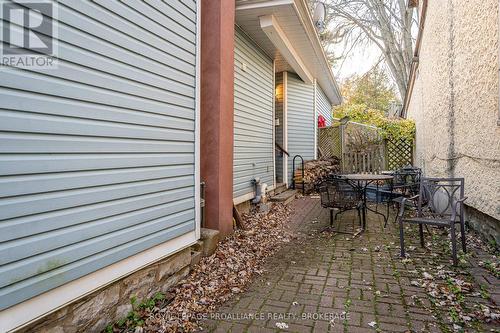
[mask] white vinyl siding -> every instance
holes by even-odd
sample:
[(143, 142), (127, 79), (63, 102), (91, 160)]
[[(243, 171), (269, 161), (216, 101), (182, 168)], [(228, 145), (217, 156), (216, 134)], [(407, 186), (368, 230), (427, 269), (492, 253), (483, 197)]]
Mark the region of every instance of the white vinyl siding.
[(316, 116), (322, 115), (326, 120), (326, 126), (331, 126), (332, 124), (332, 117), (333, 119), (332, 110), (332, 105), (327, 97), (321, 88), (317, 83), (316, 88)]
[[(292, 177), (293, 173), (292, 168), (293, 157), (296, 155), (301, 155), (305, 161), (314, 159), (314, 137), (315, 126), (314, 107), (314, 86), (304, 83), (295, 73), (287, 73), (287, 90), (285, 95), (287, 99), (287, 107), (286, 111), (287, 125), (288, 151), (290, 155), (288, 159), (288, 183), (292, 185)], [(296, 168), (300, 167), (300, 159), (296, 158)]]
[(93, 2), (85, 1), (59, 0), (58, 5), (59, 27), (59, 69), (33, 70), (2, 68), (0, 76), (0, 217), (0, 310), (4, 309), (158, 245), (195, 230), (195, 161), (197, 24), (196, 2), (174, 0), (166, 2), (118, 1), (98, 0)]
[(234, 111), (234, 146), (233, 179), (233, 198), (238, 198), (254, 192), (253, 179), (259, 177), (262, 183), (272, 186), (274, 173), (273, 156), (274, 152), (273, 141), (273, 105), (274, 101), (273, 94), (273, 61), (266, 55), (250, 40), (244, 34), (239, 28), (235, 28)]

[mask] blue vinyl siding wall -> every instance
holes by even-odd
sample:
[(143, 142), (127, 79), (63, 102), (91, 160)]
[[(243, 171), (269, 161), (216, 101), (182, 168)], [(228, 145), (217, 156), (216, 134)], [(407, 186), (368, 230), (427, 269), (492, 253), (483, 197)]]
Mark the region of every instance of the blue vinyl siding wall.
[[(301, 155), (305, 161), (314, 159), (314, 133), (315, 129), (314, 118), (314, 86), (304, 83), (295, 73), (287, 73), (287, 90), (285, 95), (287, 99), (287, 119), (288, 127), (287, 131), (288, 141), (288, 151), (290, 155), (288, 159), (288, 182), (292, 185), (292, 160), (295, 155)], [(301, 160), (297, 158), (296, 161), (298, 166)]]
[(158, 2), (97, 0), (93, 1), (59, 0), (59, 68), (46, 70), (24, 70), (2, 67), (0, 80), (0, 310), (6, 308), (181, 235), (195, 230), (195, 187), (196, 1), (170, 1)]
[(322, 115), (326, 120), (326, 126), (331, 126), (332, 124), (332, 117), (333, 119), (332, 110), (332, 105), (327, 97), (321, 88), (317, 83), (316, 88), (316, 114), (317, 116)]
[[(237, 26), (235, 32), (234, 123), (233, 199), (254, 192), (252, 181), (255, 177), (260, 177), (261, 181), (269, 186), (273, 185), (273, 177), (274, 173), (273, 158), (274, 151), (273, 142), (273, 105), (274, 101), (273, 94), (273, 61), (266, 55), (250, 40), (244, 34)], [(246, 71), (242, 67), (246, 65)]]

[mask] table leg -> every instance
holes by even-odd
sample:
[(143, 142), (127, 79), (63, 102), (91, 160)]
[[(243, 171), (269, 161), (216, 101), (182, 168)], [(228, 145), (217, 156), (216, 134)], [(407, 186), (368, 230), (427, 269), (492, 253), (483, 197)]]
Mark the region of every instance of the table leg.
[(367, 205), (366, 188), (367, 188), (366, 185), (363, 188), (363, 209), (362, 216), (363, 226), (362, 225), (363, 232), (366, 228), (366, 221), (367, 209)]
[[(386, 223), (388, 218), (386, 215), (380, 212), (378, 212), (377, 208), (376, 210), (370, 209), (367, 204), (366, 194), (367, 192), (367, 186), (373, 182), (371, 181), (369, 181), (365, 183), (364, 192), (364, 204), (366, 208), (367, 212), (366, 212), (367, 214), (369, 210), (370, 211), (376, 214), (380, 215), (384, 218), (384, 222)], [(378, 202), (376, 204), (378, 207)]]
[(363, 203), (363, 231), (367, 230), (366, 229), (366, 212), (367, 214), (366, 207), (366, 203), (367, 202)]

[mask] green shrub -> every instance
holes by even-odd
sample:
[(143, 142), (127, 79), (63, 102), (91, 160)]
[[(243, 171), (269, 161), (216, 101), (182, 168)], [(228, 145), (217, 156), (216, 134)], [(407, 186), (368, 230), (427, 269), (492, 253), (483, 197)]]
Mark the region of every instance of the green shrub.
[(375, 126), (380, 129), (380, 133), (383, 138), (396, 140), (403, 139), (411, 141), (414, 139), (415, 133), (415, 124), (413, 120), (397, 118), (388, 118), (382, 111), (375, 109), (371, 109), (366, 106), (366, 104), (344, 104), (335, 108), (334, 107), (333, 115), (337, 118), (342, 118), (346, 116), (352, 121)]

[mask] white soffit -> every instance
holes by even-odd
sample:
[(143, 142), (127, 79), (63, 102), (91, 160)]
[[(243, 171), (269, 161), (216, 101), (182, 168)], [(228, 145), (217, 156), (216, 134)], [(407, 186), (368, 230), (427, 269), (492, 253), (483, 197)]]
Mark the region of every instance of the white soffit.
[(260, 16), (260, 26), (267, 36), (285, 59), (306, 84), (312, 84), (314, 79), (295, 49), (293, 47), (273, 15), (267, 15), (265, 16)]
[(321, 45), (304, 0), (236, 0), (236, 22), (250, 38), (254, 40), (276, 63), (276, 72), (287, 71), (295, 72), (306, 82), (311, 83), (315, 77), (318, 83), (333, 104), (341, 104), (340, 93)]

